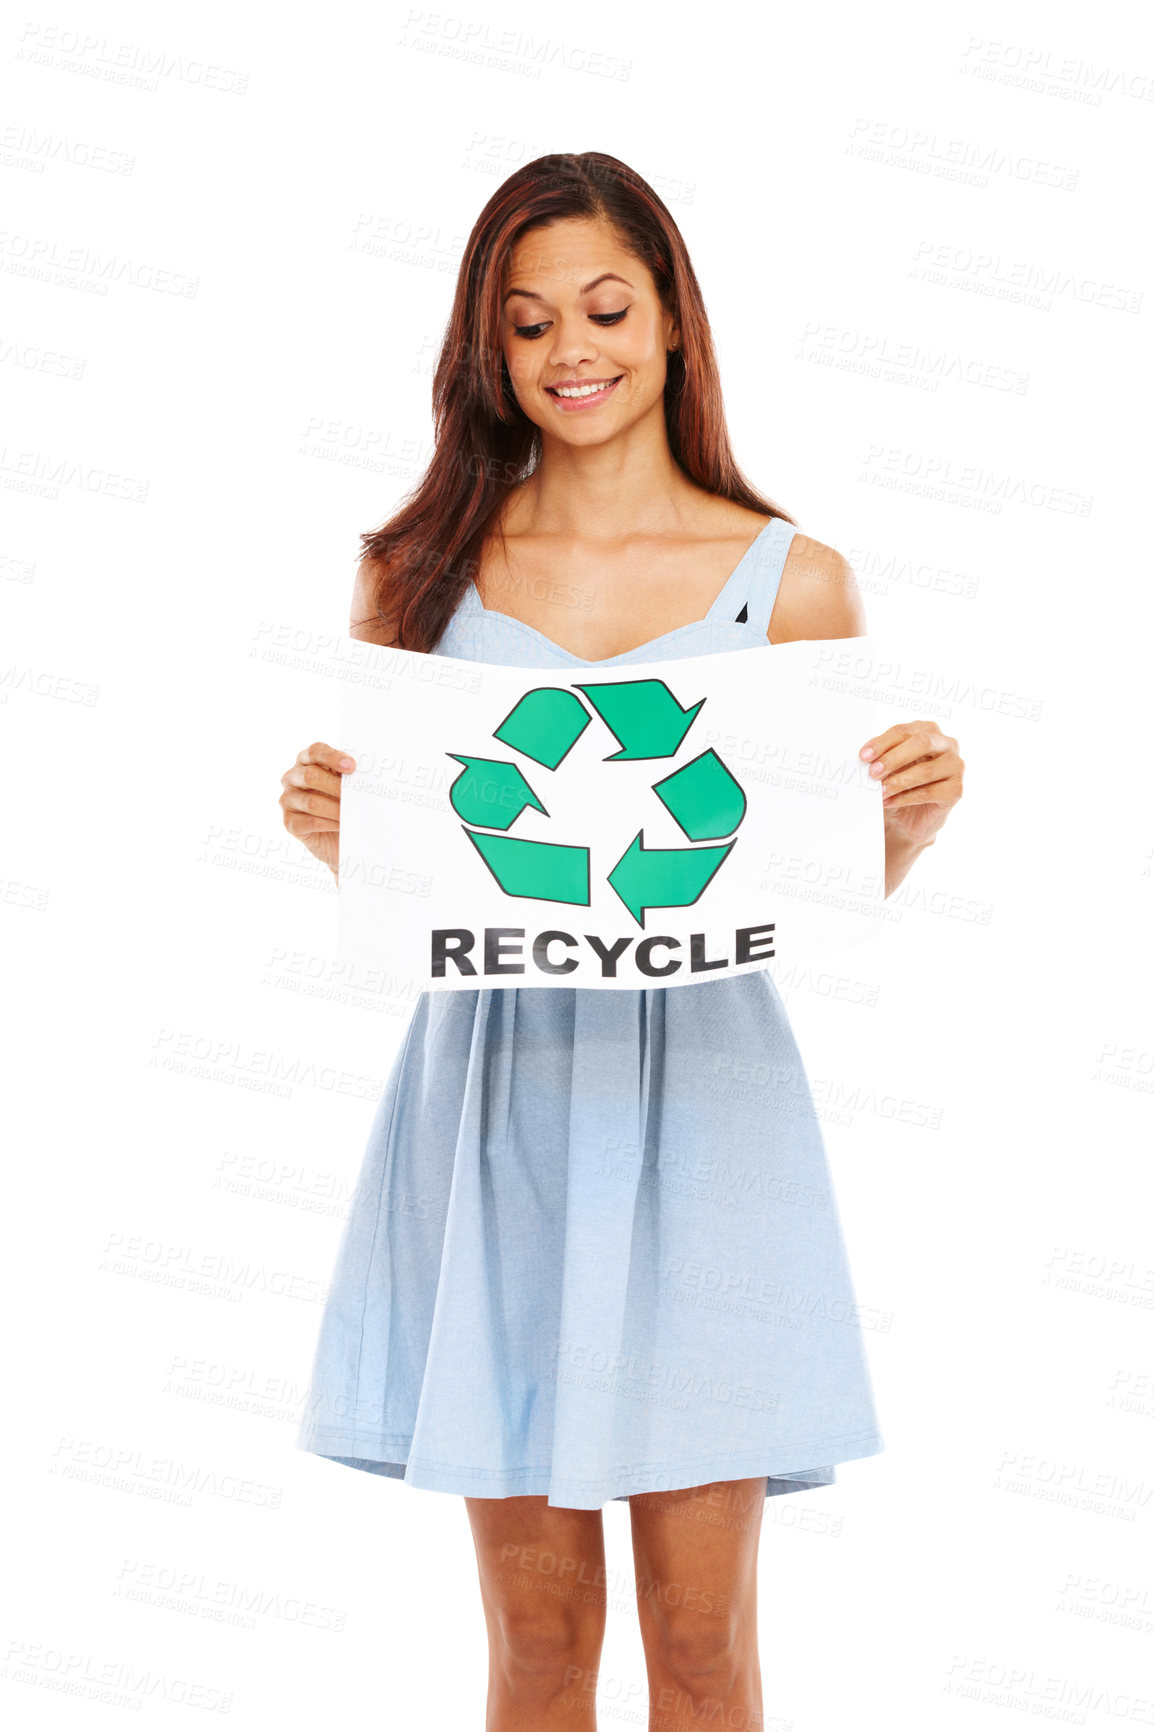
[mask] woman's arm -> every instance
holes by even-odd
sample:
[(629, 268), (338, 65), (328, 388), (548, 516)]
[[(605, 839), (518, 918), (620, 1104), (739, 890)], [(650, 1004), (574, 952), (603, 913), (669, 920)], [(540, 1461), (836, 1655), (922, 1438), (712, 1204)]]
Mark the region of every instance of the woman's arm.
[[(935, 722), (924, 719), (895, 725), (862, 745), (860, 755), (883, 781), (883, 819), (885, 830), (885, 897), (890, 895), (902, 882), (919, 854), (933, 842), (962, 793), (963, 763), (956, 740), (944, 734)], [(863, 636), (867, 631), (863, 599), (853, 569), (839, 552), (798, 532), (791, 543), (771, 619), (769, 634), (771, 643)]]

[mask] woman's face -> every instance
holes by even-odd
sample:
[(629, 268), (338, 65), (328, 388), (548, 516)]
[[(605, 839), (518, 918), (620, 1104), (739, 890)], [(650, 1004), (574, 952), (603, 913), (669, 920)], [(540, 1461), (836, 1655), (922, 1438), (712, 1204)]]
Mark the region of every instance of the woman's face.
[(507, 270), (502, 315), (502, 345), (515, 396), (524, 413), (544, 434), (573, 445), (596, 445), (611, 439), (663, 404), (667, 352), (680, 338), (673, 316), (664, 310), (648, 267), (625, 249), (609, 225), (590, 219), (567, 218), (526, 233), (514, 247)]

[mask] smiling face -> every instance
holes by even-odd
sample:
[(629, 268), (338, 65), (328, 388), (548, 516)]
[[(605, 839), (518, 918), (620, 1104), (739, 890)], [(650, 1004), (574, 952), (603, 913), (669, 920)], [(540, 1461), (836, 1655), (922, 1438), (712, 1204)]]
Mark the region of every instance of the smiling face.
[(601, 444), (655, 412), (662, 415), (667, 353), (680, 339), (674, 316), (664, 309), (649, 269), (623, 246), (610, 225), (590, 219), (567, 218), (526, 233), (514, 247), (507, 271), (502, 316), (502, 344), (515, 396), (522, 410), (544, 435), (575, 445)]

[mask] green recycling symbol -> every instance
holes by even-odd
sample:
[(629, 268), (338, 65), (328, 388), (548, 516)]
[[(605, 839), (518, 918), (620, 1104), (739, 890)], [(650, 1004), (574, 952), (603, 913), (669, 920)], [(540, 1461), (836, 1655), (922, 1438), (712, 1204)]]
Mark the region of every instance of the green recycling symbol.
[[(650, 908), (686, 907), (696, 902), (730, 852), (746, 809), (746, 795), (712, 747), (650, 786), (692, 846), (646, 849), (641, 828), (607, 875), (607, 881), (641, 928)], [(526, 691), (491, 736), (551, 772), (562, 764), (596, 714), (617, 740), (619, 749), (603, 760), (607, 763), (676, 757), (705, 699), (685, 709), (661, 679), (643, 679), (608, 683), (577, 683), (575, 690), (545, 686)], [(464, 767), (450, 785), (449, 798), (467, 836), (505, 894), (583, 906), (590, 903), (590, 851), (586, 847), (525, 839), (507, 834), (526, 808), (550, 815), (519, 766), (510, 760), (451, 752), (446, 754)]]

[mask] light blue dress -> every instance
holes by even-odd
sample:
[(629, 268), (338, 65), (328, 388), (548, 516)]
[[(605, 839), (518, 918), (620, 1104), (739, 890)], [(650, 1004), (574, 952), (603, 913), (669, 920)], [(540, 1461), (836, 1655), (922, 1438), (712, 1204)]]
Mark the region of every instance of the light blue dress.
[[(543, 1495), (555, 1506), (589, 1509), (632, 1495), (765, 1474), (769, 1495), (835, 1482), (834, 1464), (883, 1450), (835, 1195), (808, 1082), (781, 998), (768, 972), (660, 989), (487, 988), (421, 995), (376, 1111), (322, 1318), (297, 1447), (420, 1488), (479, 1497)], [(532, 668), (612, 666), (762, 646), (794, 526), (772, 518), (726, 583), (707, 617), (624, 654), (591, 663), (521, 622), (485, 608), (470, 586), (434, 654)]]

